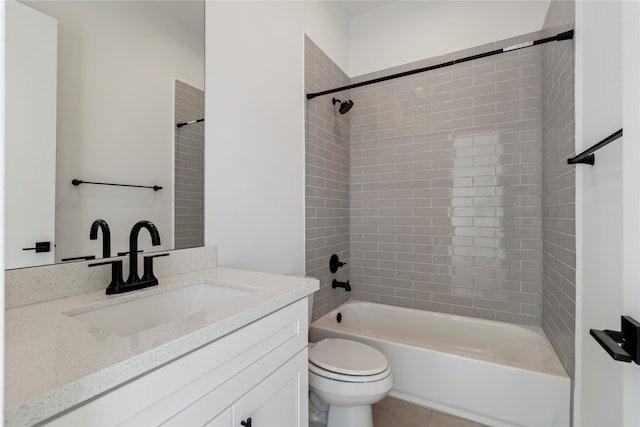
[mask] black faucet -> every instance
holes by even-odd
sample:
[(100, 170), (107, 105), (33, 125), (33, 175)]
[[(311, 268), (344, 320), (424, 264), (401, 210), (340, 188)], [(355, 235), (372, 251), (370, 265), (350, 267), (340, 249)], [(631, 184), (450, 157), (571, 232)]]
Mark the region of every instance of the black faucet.
[(125, 283), (122, 278), (122, 259), (117, 259), (104, 262), (89, 264), (89, 267), (104, 265), (108, 264), (112, 266), (112, 277), (111, 282), (106, 289), (106, 295), (117, 294), (158, 285), (158, 280), (155, 276), (153, 270), (153, 258), (168, 256), (168, 253), (148, 256), (144, 256), (144, 271), (142, 279), (137, 275), (137, 243), (139, 231), (145, 227), (150, 233), (153, 246), (160, 245), (160, 238), (159, 233), (156, 227), (152, 222), (145, 220), (141, 220), (134, 225), (130, 233), (130, 248), (129, 252), (130, 272), (128, 280)]
[(102, 231), (103, 243), (103, 258), (110, 258), (110, 239), (111, 241), (110, 231), (109, 227), (107, 223), (104, 219), (97, 219), (91, 224), (90, 235), (90, 240), (96, 240), (97, 238), (99, 227)]
[[(152, 245), (156, 246), (161, 244), (158, 229), (151, 221), (145, 220), (141, 220), (134, 225), (130, 233), (129, 261), (130, 271), (129, 277), (126, 282), (126, 285), (142, 284), (137, 272), (138, 260), (137, 254), (138, 252), (138, 235), (141, 229), (144, 228), (148, 230), (151, 236)], [(157, 284), (157, 279), (155, 279), (155, 283), (151, 283), (145, 286), (136, 286), (136, 288), (140, 288)], [(147, 276), (146, 271), (142, 276)]]
[(344, 288), (346, 292), (351, 292), (351, 288), (349, 282), (349, 281), (345, 282), (341, 282), (337, 281), (339, 280), (333, 279), (332, 283), (332, 287), (333, 289), (338, 288)]

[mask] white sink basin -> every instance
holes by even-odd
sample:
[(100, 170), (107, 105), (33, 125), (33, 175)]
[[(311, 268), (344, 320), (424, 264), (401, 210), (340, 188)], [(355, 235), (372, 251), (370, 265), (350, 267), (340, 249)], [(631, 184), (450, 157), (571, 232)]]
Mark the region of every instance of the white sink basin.
[(162, 292), (157, 292), (149, 295), (103, 307), (78, 313), (78, 309), (64, 314), (86, 323), (116, 335), (127, 336), (170, 322), (185, 318), (196, 313), (222, 305), (229, 301), (253, 293), (255, 289), (240, 288), (208, 281), (203, 281)]

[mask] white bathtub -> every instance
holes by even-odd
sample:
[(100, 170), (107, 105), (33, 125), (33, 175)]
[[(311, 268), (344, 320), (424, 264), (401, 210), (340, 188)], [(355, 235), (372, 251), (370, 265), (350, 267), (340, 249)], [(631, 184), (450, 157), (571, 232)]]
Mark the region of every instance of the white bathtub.
[[(570, 381), (541, 328), (531, 327), (372, 303), (349, 301), (311, 324), (310, 341), (315, 342), (328, 337), (351, 339), (365, 343), (383, 352), (390, 361), (395, 378), (395, 384), (390, 395), (444, 412), (493, 426), (569, 426)], [(336, 321), (340, 312), (341, 322)]]

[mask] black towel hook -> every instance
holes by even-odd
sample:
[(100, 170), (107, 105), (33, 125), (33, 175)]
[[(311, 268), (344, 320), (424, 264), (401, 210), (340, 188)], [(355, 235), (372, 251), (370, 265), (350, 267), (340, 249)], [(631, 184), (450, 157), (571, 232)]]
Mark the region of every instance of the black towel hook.
[(640, 365), (640, 323), (629, 316), (621, 316), (621, 331), (601, 330), (590, 329), (590, 333), (594, 338), (605, 350), (616, 361), (628, 362), (632, 361)]

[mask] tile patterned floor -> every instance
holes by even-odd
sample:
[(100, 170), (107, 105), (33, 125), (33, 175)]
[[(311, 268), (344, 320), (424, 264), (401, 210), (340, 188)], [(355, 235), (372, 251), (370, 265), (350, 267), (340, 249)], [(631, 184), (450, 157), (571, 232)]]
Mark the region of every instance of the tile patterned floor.
[(484, 425), (464, 419), (445, 414), (397, 399), (388, 396), (373, 406), (373, 417), (375, 427), (485, 427)]

